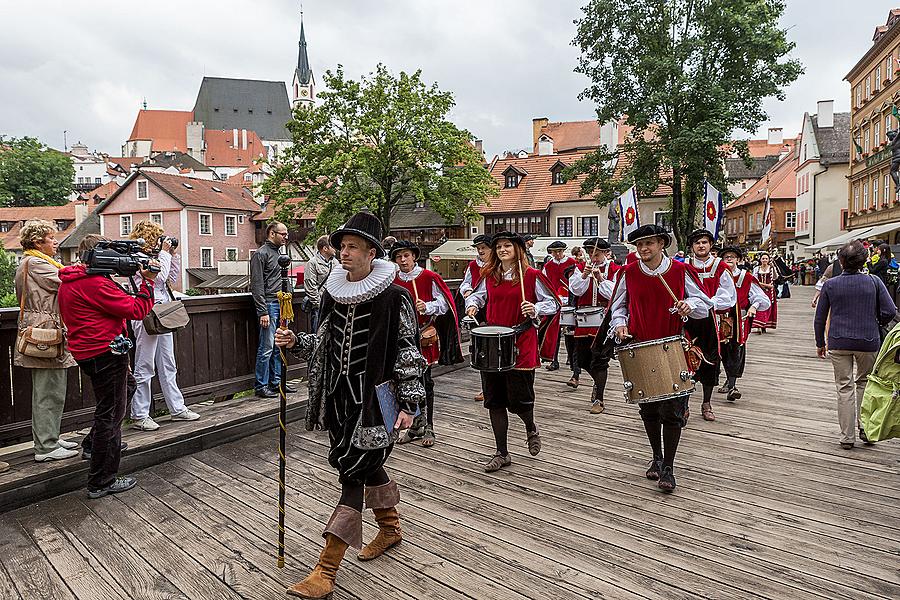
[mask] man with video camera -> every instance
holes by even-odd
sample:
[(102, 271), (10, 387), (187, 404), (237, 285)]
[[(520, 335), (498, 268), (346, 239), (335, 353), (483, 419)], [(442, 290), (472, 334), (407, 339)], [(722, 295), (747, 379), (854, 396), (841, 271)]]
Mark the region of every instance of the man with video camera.
[[(127, 491), (137, 483), (133, 477), (117, 477), (121, 454), (121, 427), (127, 406), (127, 376), (129, 364), (128, 350), (133, 346), (127, 336), (126, 321), (143, 319), (153, 307), (153, 282), (159, 269), (158, 263), (141, 252), (142, 241), (102, 241), (82, 257), (82, 263), (60, 269), (59, 303), (61, 315), (69, 334), (69, 349), (85, 375), (90, 378), (96, 402), (92, 436), (92, 451), (88, 487), (88, 498), (99, 498), (108, 494)], [(112, 279), (112, 275), (130, 277), (138, 272), (142, 278), (139, 288), (130, 293)]]

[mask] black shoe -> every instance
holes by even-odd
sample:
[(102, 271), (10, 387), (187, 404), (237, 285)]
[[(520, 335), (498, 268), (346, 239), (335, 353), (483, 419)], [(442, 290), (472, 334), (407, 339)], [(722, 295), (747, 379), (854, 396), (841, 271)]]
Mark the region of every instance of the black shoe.
[(117, 477), (110, 485), (96, 490), (88, 490), (88, 497), (91, 499), (96, 499), (111, 494), (121, 493), (132, 489), (136, 484), (135, 478), (131, 477)]
[(864, 429), (863, 428), (859, 428), (858, 436), (861, 442), (862, 442), (866, 445), (873, 445), (874, 443), (869, 440)]
[(547, 366), (547, 370), (550, 371), (554, 371), (560, 369), (558, 361), (553, 361)]
[[(92, 456), (92, 449), (83, 449), (82, 454), (82, 460), (91, 460)], [(120, 447), (121, 451), (125, 451), (128, 447), (127, 442), (122, 442)]]
[(257, 389), (255, 393), (256, 397), (263, 398), (274, 398), (279, 396), (278, 392), (266, 387), (267, 388)]
[(650, 461), (650, 465), (646, 473), (646, 478), (654, 481), (659, 480), (662, 467), (662, 459), (654, 459)]
[(672, 467), (663, 465), (658, 482), (658, 487), (662, 490), (668, 492), (674, 491), (676, 487), (676, 483)]
[[(281, 386), (284, 389), (285, 393), (295, 393), (299, 390), (297, 388), (289, 383), (286, 383)], [(276, 395), (279, 394), (279, 385), (270, 386), (270, 390), (274, 391)]]

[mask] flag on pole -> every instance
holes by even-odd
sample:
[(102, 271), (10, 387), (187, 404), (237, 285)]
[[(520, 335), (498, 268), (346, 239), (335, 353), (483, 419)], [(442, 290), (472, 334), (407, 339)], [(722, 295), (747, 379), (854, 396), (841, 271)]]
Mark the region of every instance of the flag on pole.
[(723, 205), (722, 194), (707, 181), (704, 186), (704, 228), (712, 233), (714, 237), (714, 242), (718, 240), (722, 221), (723, 209)]
[(763, 225), (761, 233), (760, 248), (768, 240), (771, 234), (772, 219), (769, 192), (768, 187), (766, 190), (765, 202), (763, 216)]
[(622, 226), (622, 241), (626, 241), (629, 234), (640, 226), (636, 186), (633, 186), (618, 197), (619, 210)]

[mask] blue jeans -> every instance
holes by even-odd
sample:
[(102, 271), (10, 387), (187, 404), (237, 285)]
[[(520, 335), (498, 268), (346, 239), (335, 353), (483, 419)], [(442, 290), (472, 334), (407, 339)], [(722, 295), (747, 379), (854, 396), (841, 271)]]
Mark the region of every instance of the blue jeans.
[(275, 331), (279, 324), (280, 314), (279, 303), (275, 301), (268, 301), (267, 306), (270, 323), (268, 328), (260, 327), (258, 348), (255, 373), (255, 390), (260, 391), (267, 387), (277, 387), (281, 381), (282, 362), (278, 350), (274, 348)]

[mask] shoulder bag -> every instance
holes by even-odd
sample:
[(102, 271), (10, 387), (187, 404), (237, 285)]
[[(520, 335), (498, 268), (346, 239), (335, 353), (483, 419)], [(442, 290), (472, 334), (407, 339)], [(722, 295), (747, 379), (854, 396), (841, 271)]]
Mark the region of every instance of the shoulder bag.
[(169, 286), (168, 282), (166, 282), (166, 289), (172, 301), (161, 304), (154, 304), (150, 312), (142, 321), (145, 330), (151, 335), (160, 335), (173, 332), (186, 326), (190, 321), (189, 315), (182, 301), (176, 300)]
[[(35, 358), (52, 359), (58, 358), (63, 354), (64, 346), (64, 336), (62, 328), (50, 319), (36, 326), (22, 327), (22, 321), (25, 299), (27, 293), (30, 259), (25, 259), (22, 295), (20, 300), (19, 327), (16, 343), (17, 350), (23, 355)], [(46, 327), (49, 323), (50, 327)]]

